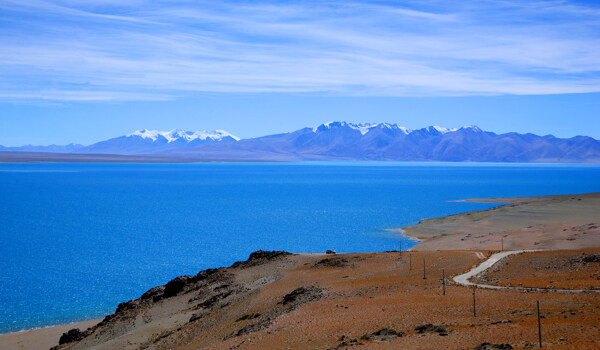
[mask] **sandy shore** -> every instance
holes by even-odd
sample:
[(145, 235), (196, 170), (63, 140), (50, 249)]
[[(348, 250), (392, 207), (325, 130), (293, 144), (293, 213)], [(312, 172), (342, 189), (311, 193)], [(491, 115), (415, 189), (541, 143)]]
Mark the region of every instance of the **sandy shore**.
[(468, 202), (506, 203), (510, 204), (479, 211), (475, 211), (443, 217), (423, 220), (416, 225), (403, 228), (397, 230), (408, 236), (422, 240), (413, 250), (425, 251), (465, 249), (472, 250), (501, 250), (538, 249), (544, 250), (581, 249), (600, 246), (600, 193), (589, 194), (509, 198), (469, 199)]
[(62, 334), (74, 328), (86, 329), (95, 325), (102, 320), (96, 320), (85, 321), (49, 327), (19, 332), (4, 334), (0, 335), (0, 349), (48, 349), (58, 344), (58, 342)]
[[(414, 251), (365, 254), (263, 254), (228, 268), (204, 271), (195, 276), (184, 276), (149, 291), (140, 298), (120, 305), (117, 312), (98, 325), (98, 320), (4, 335), (0, 336), (0, 349), (46, 349), (57, 345), (60, 335), (71, 328), (90, 329), (73, 342), (62, 345), (59, 349), (199, 349), (280, 349), (336, 349), (359, 345), (363, 348), (454, 349), (474, 349), (483, 343), (510, 344), (514, 349), (537, 345), (537, 320), (534, 304), (539, 300), (543, 308), (543, 343), (555, 349), (599, 349), (597, 314), (600, 297), (598, 293), (552, 293), (541, 290), (524, 293), (507, 290), (477, 290), (477, 317), (473, 316), (472, 289), (450, 283), (452, 277), (464, 273), (500, 249), (503, 240), (505, 250), (526, 249), (545, 249), (550, 251), (523, 254), (503, 260), (477, 277), (479, 283), (545, 288), (595, 288), (599, 282), (600, 232), (596, 223), (600, 218), (600, 193), (580, 195), (470, 200), (512, 204), (485, 210), (426, 220), (403, 231), (421, 241)], [(442, 272), (447, 278), (446, 295), (442, 295)]]

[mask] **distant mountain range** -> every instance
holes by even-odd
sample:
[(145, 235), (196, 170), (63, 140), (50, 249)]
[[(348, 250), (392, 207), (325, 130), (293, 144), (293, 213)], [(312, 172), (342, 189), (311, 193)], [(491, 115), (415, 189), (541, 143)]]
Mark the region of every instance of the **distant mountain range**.
[(166, 132), (142, 129), (124, 136), (114, 138), (93, 144), (80, 150), (83, 153), (90, 153), (138, 155), (169, 151), (184, 148), (192, 148), (199, 145), (216, 142), (234, 142), (240, 139), (222, 130), (210, 131), (200, 131), (192, 132), (180, 130), (174, 130)]
[(550, 135), (542, 136), (531, 134), (508, 133), (500, 134), (482, 130), (476, 126), (467, 126), (450, 129), (434, 126), (413, 130), (390, 123), (357, 124), (342, 122), (330, 122), (311, 128), (305, 128), (292, 132), (241, 140), (224, 130), (191, 132), (179, 130), (164, 132), (152, 130), (139, 130), (129, 134), (86, 146), (72, 144), (64, 146), (44, 146), (0, 147), (0, 151), (69, 153), (76, 154), (107, 154), (145, 156), (168, 158), (236, 160), (293, 161), (302, 160), (360, 160), (415, 161), (490, 162), (600, 162), (600, 141), (587, 136), (579, 136), (563, 139)]
[(86, 147), (80, 144), (74, 144), (72, 143), (67, 145), (58, 145), (40, 146), (28, 145), (17, 147), (5, 147), (0, 145), (0, 151), (23, 152), (39, 152), (62, 153), (74, 153)]

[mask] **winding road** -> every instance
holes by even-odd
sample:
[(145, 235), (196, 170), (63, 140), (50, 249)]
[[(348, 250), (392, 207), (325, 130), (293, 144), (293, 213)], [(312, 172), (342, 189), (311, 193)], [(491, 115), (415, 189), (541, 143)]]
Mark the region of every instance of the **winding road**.
[[(478, 288), (501, 290), (526, 291), (548, 291), (566, 293), (574, 293), (589, 292), (600, 293), (600, 290), (584, 290), (562, 289), (548, 288), (532, 287), (494, 286), (496, 285), (480, 284), (471, 282), (470, 279), (475, 276), (483, 272), (494, 265), (496, 263), (504, 258), (511, 255), (538, 251), (536, 250), (518, 250), (514, 251), (506, 251), (493, 254), (489, 258), (465, 273), (454, 277), (453, 279), (455, 283), (465, 286), (475, 286)], [(482, 257), (481, 253), (477, 252), (478, 257)]]

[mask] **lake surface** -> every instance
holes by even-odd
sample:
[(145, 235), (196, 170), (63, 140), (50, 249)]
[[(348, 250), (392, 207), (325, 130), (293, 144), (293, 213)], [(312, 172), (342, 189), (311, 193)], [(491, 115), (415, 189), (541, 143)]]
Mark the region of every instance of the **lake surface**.
[(600, 167), (592, 165), (527, 165), (357, 162), (353, 163), (328, 163), (120, 164), (0, 164), (0, 333), (100, 317), (113, 312), (118, 303), (139, 297), (142, 293), (179, 275), (195, 274), (202, 269), (229, 265), (258, 249), (300, 252), (323, 252), (328, 249), (344, 252), (372, 252), (411, 247), (415, 242), (384, 230), (413, 224), (422, 219), (479, 209), (490, 208), (493, 204), (448, 202), (465, 198), (563, 194), (600, 191)]

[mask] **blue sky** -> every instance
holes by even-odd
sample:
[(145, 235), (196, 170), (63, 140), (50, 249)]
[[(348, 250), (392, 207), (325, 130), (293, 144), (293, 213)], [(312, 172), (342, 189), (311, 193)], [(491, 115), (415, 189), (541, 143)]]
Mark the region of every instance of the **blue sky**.
[(387, 121), (413, 128), (434, 124), (450, 127), (473, 124), (495, 132), (518, 131), (567, 137), (582, 134), (600, 138), (600, 4), (592, 1), (270, 1), (212, 1), (22, 0), (0, 0), (0, 144), (11, 145), (79, 142), (86, 144), (141, 128), (224, 129), (243, 138), (288, 131), (332, 120), (363, 122)]

